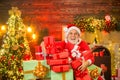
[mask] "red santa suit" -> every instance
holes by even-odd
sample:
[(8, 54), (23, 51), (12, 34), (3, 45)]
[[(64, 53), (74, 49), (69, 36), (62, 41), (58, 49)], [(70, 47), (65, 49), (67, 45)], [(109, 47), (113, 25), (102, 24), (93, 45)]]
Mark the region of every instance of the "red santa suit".
[[(68, 39), (65, 39), (65, 41), (56, 42), (56, 46), (57, 48), (66, 49), (68, 50), (70, 54), (69, 55), (70, 59), (70, 63), (71, 63), (75, 60), (81, 59), (89, 62), (89, 64), (95, 63), (94, 62), (94, 58), (93, 54), (92, 54), (90, 49), (87, 43), (84, 41), (80, 39), (79, 40), (76, 44), (71, 44), (71, 43), (66, 40)], [(90, 80), (91, 80), (90, 76), (88, 74), (87, 68), (83, 73), (83, 74), (80, 73), (82, 72), (77, 69), (73, 69), (74, 71), (75, 80), (87, 80), (85, 79)], [(66, 30), (66, 37), (70, 31), (70, 30), (74, 29), (75, 30), (80, 34), (80, 32), (79, 28), (75, 27), (77, 26), (73, 26), (69, 28)]]
[[(88, 60), (90, 64), (94, 63), (94, 58), (93, 54), (92, 54), (90, 49), (86, 42), (82, 40), (81, 40), (75, 45), (65, 41), (62, 41), (56, 42), (56, 46), (62, 49), (67, 49), (69, 52), (70, 53), (69, 56), (71, 60), (70, 59), (70, 63), (75, 60), (77, 59), (81, 59), (79, 58), (86, 60)], [(86, 80), (86, 78), (89, 80), (91, 80), (90, 75), (89, 77), (88, 72), (86, 69), (83, 73), (84, 74), (75, 75), (74, 73), (74, 75), (76, 79), (74, 80)], [(80, 71), (77, 71), (77, 73), (82, 73)], [(75, 56), (71, 56), (74, 54), (75, 54)], [(76, 72), (76, 70), (73, 71)]]

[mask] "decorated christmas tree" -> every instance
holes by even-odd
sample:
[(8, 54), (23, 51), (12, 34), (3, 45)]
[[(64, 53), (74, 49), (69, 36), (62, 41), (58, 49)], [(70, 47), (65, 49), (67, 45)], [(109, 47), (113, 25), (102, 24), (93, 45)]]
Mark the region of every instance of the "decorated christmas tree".
[(2, 80), (23, 80), (23, 76), (22, 65), (23, 56), (27, 54), (31, 54), (29, 46), (26, 35), (26, 29), (21, 18), (21, 14), (20, 9), (19, 11), (17, 7), (12, 7), (11, 11), (10, 9), (9, 12), (10, 18), (8, 19), (7, 24), (7, 31), (5, 35), (3, 37), (2, 43), (0, 51), (0, 75), (2, 75)]

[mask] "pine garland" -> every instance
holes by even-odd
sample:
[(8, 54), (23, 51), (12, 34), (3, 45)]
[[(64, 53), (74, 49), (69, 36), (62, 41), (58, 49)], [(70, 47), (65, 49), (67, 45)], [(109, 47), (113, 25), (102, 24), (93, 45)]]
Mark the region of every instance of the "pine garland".
[(106, 21), (104, 18), (100, 19), (95, 17), (89, 16), (91, 17), (82, 16), (82, 17), (78, 15), (77, 18), (76, 16), (73, 23), (80, 28), (80, 30), (84, 32), (84, 31), (89, 32), (95, 32), (96, 29), (102, 31), (108, 31), (106, 32), (115, 31), (120, 31), (120, 23), (118, 23), (118, 21), (115, 17), (111, 16), (110, 15), (111, 19), (110, 21)]

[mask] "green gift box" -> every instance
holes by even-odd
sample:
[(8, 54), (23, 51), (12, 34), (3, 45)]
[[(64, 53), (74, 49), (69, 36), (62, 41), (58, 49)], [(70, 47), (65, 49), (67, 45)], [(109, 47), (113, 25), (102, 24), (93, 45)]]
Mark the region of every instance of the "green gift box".
[[(38, 64), (38, 62), (39, 62), (43, 65), (47, 67), (49, 70), (50, 68), (48, 64), (47, 66), (46, 60), (39, 60), (41, 61), (34, 60), (31, 60), (27, 61), (23, 61), (23, 66), (24, 76), (24, 80), (28, 80), (37, 79), (39, 78), (37, 77), (33, 74), (33, 70), (35, 70), (35, 68)], [(50, 70), (45, 77), (46, 78), (50, 78)]]
[(49, 67), (49, 71), (45, 77), (46, 78), (50, 78), (51, 76), (50, 67), (47, 63), (46, 60), (40, 60), (41, 64), (47, 67), (48, 69)]
[(89, 72), (89, 74), (93, 80), (97, 80), (101, 73), (102, 69), (99, 67), (93, 64), (91, 65), (87, 68)]
[(51, 80), (74, 80), (73, 75), (73, 70), (71, 69), (67, 72), (58, 72), (58, 73), (51, 70)]

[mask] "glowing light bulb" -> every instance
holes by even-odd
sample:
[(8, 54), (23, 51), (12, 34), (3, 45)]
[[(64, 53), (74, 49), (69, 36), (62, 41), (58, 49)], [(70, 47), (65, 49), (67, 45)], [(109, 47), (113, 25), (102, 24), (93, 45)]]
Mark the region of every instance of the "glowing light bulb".
[(36, 35), (34, 34), (32, 34), (32, 38), (35, 39), (36, 39)]
[(30, 27), (28, 27), (27, 30), (28, 32), (32, 32), (32, 28)]
[(6, 26), (2, 25), (1, 30), (3, 30), (3, 31), (7, 29), (4, 27)]

